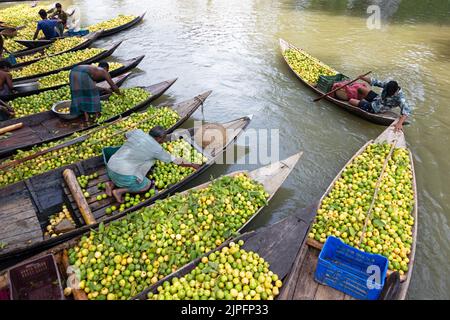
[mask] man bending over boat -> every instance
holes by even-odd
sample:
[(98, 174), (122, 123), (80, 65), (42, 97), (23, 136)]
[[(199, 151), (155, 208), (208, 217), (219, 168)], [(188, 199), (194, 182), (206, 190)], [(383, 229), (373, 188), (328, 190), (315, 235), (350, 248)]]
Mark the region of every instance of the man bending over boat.
[(69, 77), (71, 96), (71, 102), (70, 113), (78, 115), (84, 112), (85, 121), (89, 122), (89, 113), (95, 113), (98, 118), (101, 111), (101, 104), (99, 91), (96, 85), (96, 82), (106, 80), (110, 86), (112, 91), (116, 92), (117, 94), (121, 94), (119, 89), (112, 79), (109, 73), (109, 64), (106, 62), (100, 62), (98, 66), (90, 65), (79, 65), (71, 69)]
[[(149, 134), (144, 133), (142, 130), (138, 129), (126, 133), (126, 142), (114, 153), (106, 164), (108, 176), (112, 181), (106, 182), (106, 192), (109, 196), (113, 196), (118, 203), (123, 203), (123, 195), (126, 193), (138, 193), (145, 192), (151, 188), (152, 183), (146, 176), (157, 160), (167, 163), (171, 162), (184, 167), (191, 167), (197, 170), (199, 165), (188, 162), (181, 158), (175, 158), (164, 150), (160, 144), (164, 142), (166, 138), (166, 133), (162, 127), (156, 126), (150, 130)], [(118, 188), (113, 190), (114, 186)]]
[(403, 124), (407, 117), (411, 115), (411, 108), (407, 102), (403, 92), (396, 81), (380, 81), (376, 79), (367, 77), (358, 78), (373, 86), (379, 87), (383, 89), (381, 95), (376, 93), (370, 89), (365, 87), (359, 87), (358, 92), (362, 98), (361, 100), (355, 99), (350, 99), (349, 103), (371, 113), (382, 113), (388, 111), (393, 108), (398, 107), (401, 109), (401, 114), (399, 120), (395, 126), (396, 131), (402, 130)]

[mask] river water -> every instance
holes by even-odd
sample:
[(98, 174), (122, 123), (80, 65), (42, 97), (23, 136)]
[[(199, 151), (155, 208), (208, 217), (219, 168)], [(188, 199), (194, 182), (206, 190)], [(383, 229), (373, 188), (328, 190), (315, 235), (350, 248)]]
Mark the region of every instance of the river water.
[[(449, 93), (450, 79), (450, 2), (446, 0), (434, 1), (409, 0), (373, 1), (343, 0), (329, 1), (299, 0), (295, 1), (245, 0), (162, 0), (158, 1), (108, 0), (80, 0), (76, 1), (62, 1), (63, 5), (77, 4), (83, 12), (83, 25), (88, 25), (122, 13), (139, 14), (147, 10), (144, 22), (137, 27), (119, 34), (114, 39), (125, 40), (113, 56), (119, 58), (130, 58), (144, 53), (146, 57), (139, 67), (138, 76), (128, 81), (127, 86), (149, 84), (178, 76), (177, 82), (157, 103), (180, 101), (210, 89), (214, 92), (207, 100), (203, 114), (198, 110), (193, 118), (211, 121), (225, 121), (249, 114), (255, 115), (249, 128), (279, 130), (280, 143), (279, 156), (283, 158), (299, 151), (304, 151), (301, 161), (276, 195), (267, 209), (250, 225), (250, 229), (273, 223), (318, 199), (341, 168), (364, 143), (380, 134), (384, 128), (351, 115), (327, 102), (312, 103), (312, 93), (298, 81), (286, 66), (279, 49), (278, 39), (283, 38), (309, 52), (326, 63), (347, 74), (355, 76), (370, 70), (380, 79), (395, 78), (403, 88), (414, 110), (412, 124), (404, 129), (410, 149), (414, 154), (419, 194), (419, 224), (416, 261), (408, 297), (412, 299), (431, 299), (450, 298), (450, 188), (445, 186), (450, 179), (449, 142), (450, 130)], [(253, 169), (260, 165), (216, 165), (194, 184), (209, 180), (211, 175), (216, 176), (239, 169)], [(367, 7), (375, 3), (381, 7), (381, 29), (368, 29), (366, 22), (368, 18)], [(239, 150), (243, 150), (251, 156), (257, 153), (253, 144), (249, 146), (241, 138)], [(190, 120), (185, 127), (193, 124)]]

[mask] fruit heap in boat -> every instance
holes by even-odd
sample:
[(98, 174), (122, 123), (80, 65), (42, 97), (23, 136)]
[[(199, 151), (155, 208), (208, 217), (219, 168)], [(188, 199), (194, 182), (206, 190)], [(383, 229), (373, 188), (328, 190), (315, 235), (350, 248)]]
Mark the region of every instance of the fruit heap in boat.
[[(16, 117), (21, 117), (51, 110), (52, 106), (57, 102), (65, 100), (70, 100), (70, 86), (64, 86), (58, 89), (45, 91), (31, 96), (21, 97), (15, 99), (10, 102), (10, 105), (14, 108)], [(110, 96), (108, 100), (102, 101), (102, 116), (95, 120), (100, 123), (108, 119), (113, 116), (117, 115), (144, 101), (148, 99), (151, 95), (149, 92), (141, 88), (127, 88), (121, 90), (122, 95), (118, 95), (114, 93)]]
[(274, 274), (269, 268), (269, 264), (255, 252), (245, 250), (241, 248), (245, 242), (239, 239), (238, 243), (232, 242), (227, 246), (202, 258), (200, 263), (188, 274), (180, 278), (174, 277), (169, 281), (164, 281), (162, 285), (157, 287), (157, 293), (150, 292), (147, 296), (149, 300), (207, 300), (211, 299), (216, 300), (272, 300), (279, 294), (279, 290), (282, 286), (282, 282), (278, 279), (278, 275)]
[(327, 76), (336, 75), (338, 72), (331, 68), (312, 56), (304, 52), (292, 48), (287, 50), (283, 53), (288, 63), (295, 72), (304, 80), (311, 85), (316, 85), (321, 75)]
[[(80, 270), (80, 287), (87, 295), (88, 299), (129, 299), (194, 259), (219, 246), (242, 226), (262, 207), (266, 204), (269, 196), (263, 186), (242, 173), (232, 176), (225, 176), (214, 181), (208, 186), (202, 189), (188, 191), (157, 202), (153, 205), (134, 212), (105, 226), (101, 224), (98, 229), (82, 237), (76, 245), (68, 250), (69, 263)], [(262, 272), (265, 272), (266, 265), (262, 263)]]
[[(123, 144), (125, 140), (125, 133), (130, 130), (135, 129), (141, 129), (145, 132), (149, 132), (152, 127), (161, 126), (165, 129), (172, 127), (180, 119), (180, 115), (175, 111), (167, 107), (149, 107), (145, 112), (139, 113), (134, 113), (128, 117), (116, 123), (98, 129), (93, 129), (79, 133), (75, 133), (64, 139), (44, 144), (33, 148), (27, 151), (20, 151), (15, 154), (10, 161), (20, 159), (38, 152), (55, 146), (83, 135), (89, 134), (86, 140), (44, 154), (6, 169), (0, 171), (0, 186), (8, 185), (57, 168), (94, 157), (102, 155), (102, 149), (109, 146), (118, 146)], [(120, 105), (114, 107), (121, 109)]]
[[(41, 89), (43, 89), (61, 85), (69, 84), (69, 76), (70, 70), (65, 70), (57, 73), (46, 76), (43, 77), (38, 79), (39, 87)], [(110, 72), (119, 68), (123, 67), (123, 64), (116, 62), (108, 62), (109, 66), (109, 70)], [(93, 65), (98, 65), (98, 63), (94, 63)]]
[(17, 58), (17, 63), (21, 63), (41, 58), (57, 54), (71, 49), (79, 45), (85, 41), (85, 39), (78, 37), (66, 37), (68, 38), (59, 39), (52, 43), (50, 47), (44, 49), (43, 52), (40, 52), (33, 54)]
[(43, 59), (31, 64), (21, 68), (17, 70), (12, 70), (11, 74), (13, 78), (19, 78), (36, 75), (43, 73), (52, 71), (71, 66), (93, 57), (105, 51), (105, 49), (97, 48), (88, 48), (82, 50), (71, 52), (64, 53), (59, 55), (47, 57)]
[[(126, 193), (124, 199), (124, 203), (118, 205), (114, 205), (106, 209), (106, 214), (111, 214), (117, 210), (121, 212), (144, 201), (172, 185), (176, 184), (196, 171), (194, 168), (181, 166), (174, 163), (167, 163), (157, 160), (151, 170), (147, 177), (154, 182), (154, 188), (151, 189), (144, 193), (133, 195)], [(190, 163), (201, 165), (205, 163), (209, 159), (183, 139), (179, 139), (177, 140), (163, 143), (162, 146), (166, 151), (176, 158), (181, 158)]]
[[(105, 214), (110, 214), (116, 211), (122, 212), (126, 209), (145, 201), (172, 185), (176, 184), (195, 172), (196, 170), (190, 167), (185, 167), (172, 163), (165, 163), (157, 160), (147, 176), (149, 179), (154, 181), (154, 186), (148, 191), (133, 195), (127, 192), (124, 197), (124, 203), (120, 204), (115, 204), (105, 209)], [(176, 158), (181, 158), (190, 163), (201, 165), (205, 163), (208, 159), (204, 156), (186, 141), (180, 138), (180, 139), (163, 143), (162, 146), (166, 151)], [(90, 175), (84, 175), (77, 177), (78, 182), (83, 192), (85, 198), (91, 203), (108, 198), (106, 193), (99, 194), (94, 197), (86, 190), (95, 185), (89, 182), (98, 177), (97, 172)], [(97, 184), (97, 190), (106, 190), (106, 185), (104, 181)]]
[(105, 21), (92, 25), (87, 28), (90, 32), (95, 32), (95, 31), (112, 29), (114, 28), (130, 22), (136, 18), (138, 18), (136, 16), (132, 15), (125, 15), (121, 14), (115, 18)]
[(348, 244), (366, 252), (380, 254), (388, 258), (389, 262), (389, 269), (397, 271), (402, 275), (408, 271), (409, 256), (412, 247), (414, 219), (412, 215), (414, 204), (413, 177), (409, 151), (404, 148), (395, 148), (380, 181), (379, 190), (366, 226), (367, 215), (386, 159), (393, 145), (385, 143), (381, 144), (372, 143), (346, 167), (328, 195), (324, 198), (318, 210), (316, 219), (308, 237), (324, 243), (327, 237), (331, 235), (338, 237)]

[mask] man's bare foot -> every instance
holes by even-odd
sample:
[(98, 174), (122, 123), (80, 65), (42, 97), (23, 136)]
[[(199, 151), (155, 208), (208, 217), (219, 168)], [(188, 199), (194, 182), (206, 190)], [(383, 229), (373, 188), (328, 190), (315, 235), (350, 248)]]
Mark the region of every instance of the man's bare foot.
[(112, 194), (118, 203), (124, 203), (122, 195), (118, 192), (116, 191), (118, 190), (112, 190)]
[(110, 181), (109, 181), (105, 183), (105, 190), (106, 194), (110, 197), (112, 196), (112, 191), (114, 187), (114, 184)]

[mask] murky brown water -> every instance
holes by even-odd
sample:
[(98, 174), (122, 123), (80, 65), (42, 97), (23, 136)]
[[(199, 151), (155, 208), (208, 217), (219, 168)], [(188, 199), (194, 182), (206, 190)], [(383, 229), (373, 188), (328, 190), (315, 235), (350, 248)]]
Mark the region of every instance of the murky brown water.
[[(435, 1), (379, 1), (386, 17), (381, 30), (369, 30), (366, 26), (366, 8), (372, 2), (353, 0), (341, 1), (199, 0), (123, 1), (103, 0), (86, 0), (82, 1), (62, 1), (63, 5), (76, 3), (82, 9), (84, 25), (97, 22), (122, 13), (140, 13), (147, 9), (145, 21), (140, 26), (117, 35), (117, 39), (126, 40), (113, 56), (127, 59), (145, 52), (146, 58), (140, 66), (139, 76), (126, 82), (128, 86), (148, 84), (174, 77), (179, 77), (177, 82), (159, 102), (185, 99), (209, 89), (214, 90), (205, 106), (205, 116), (207, 120), (224, 121), (252, 113), (254, 117), (251, 128), (279, 128), (281, 141), (280, 158), (304, 150), (301, 162), (278, 193), (271, 204), (253, 224), (251, 228), (272, 223), (291, 213), (298, 207), (304, 207), (317, 200), (346, 161), (368, 140), (377, 136), (384, 128), (355, 117), (326, 102), (311, 103), (312, 94), (298, 82), (282, 60), (277, 39), (283, 38), (304, 49), (330, 65), (350, 75), (357, 75), (371, 70), (380, 78), (395, 78), (400, 82), (414, 108), (413, 123), (404, 130), (416, 164), (420, 206), (416, 263), (408, 298), (421, 299), (450, 298), (450, 202), (449, 187), (444, 187), (449, 180), (450, 91), (450, 4), (447, 0)], [(241, 165), (220, 165), (207, 172), (201, 180), (239, 169)], [(199, 119), (203, 116), (198, 111), (194, 116)], [(249, 147), (249, 155), (256, 151)]]

